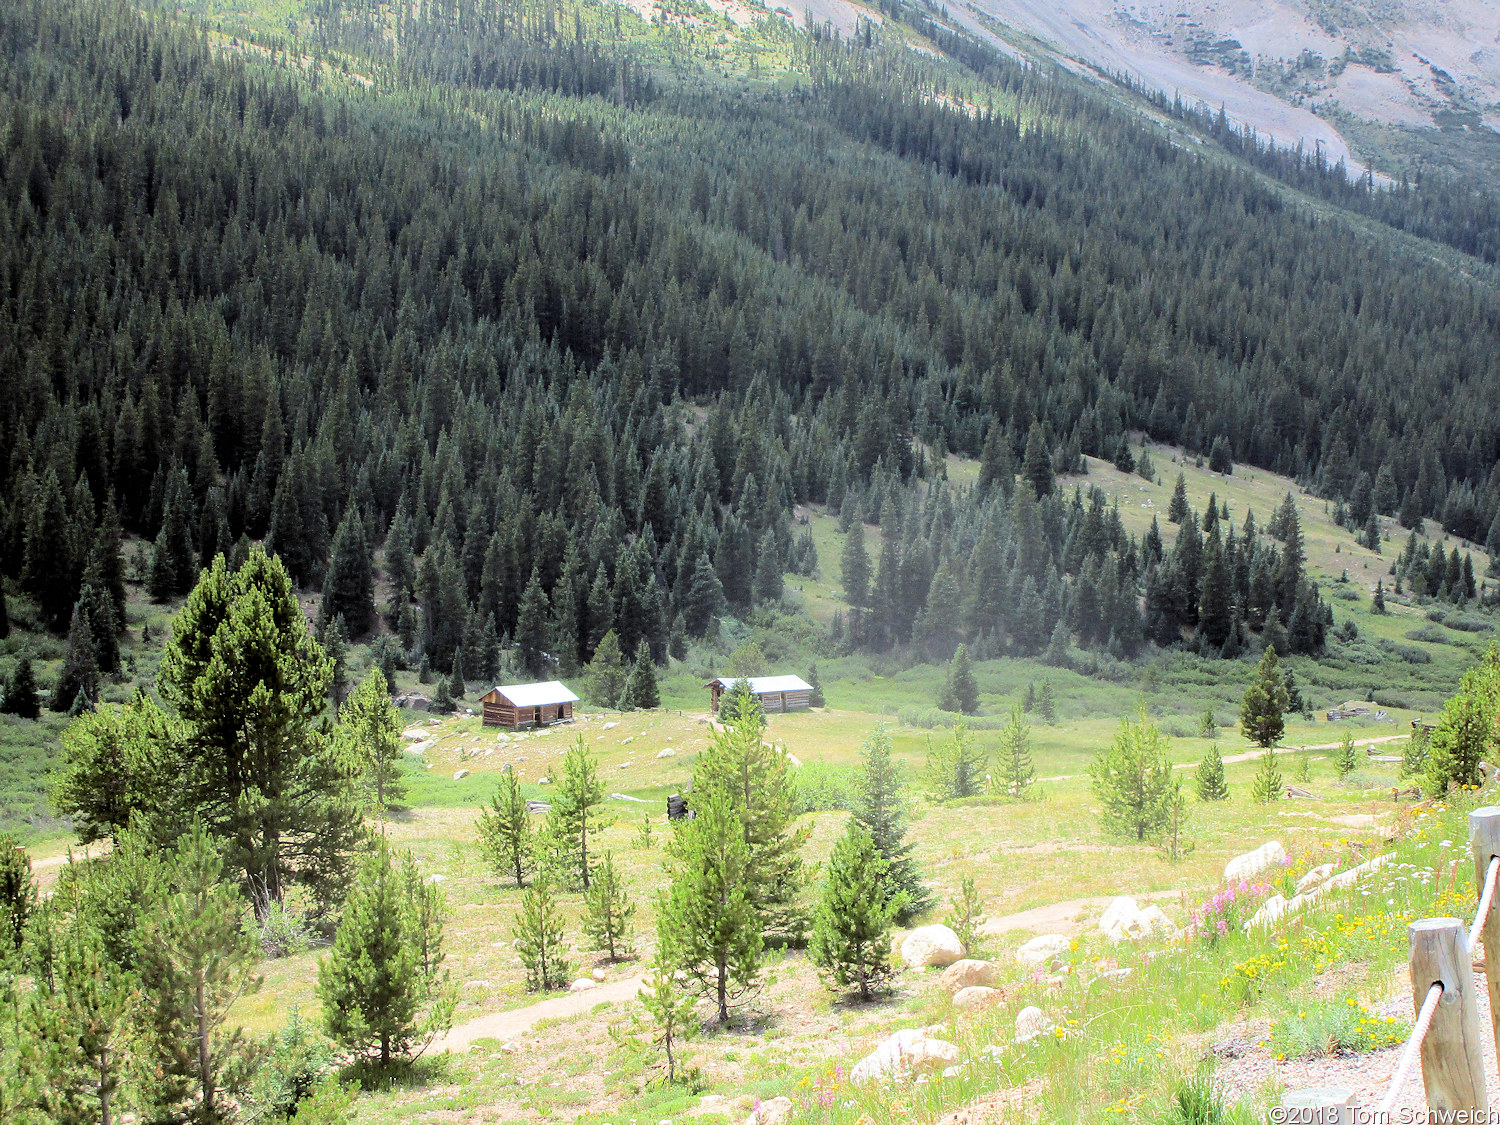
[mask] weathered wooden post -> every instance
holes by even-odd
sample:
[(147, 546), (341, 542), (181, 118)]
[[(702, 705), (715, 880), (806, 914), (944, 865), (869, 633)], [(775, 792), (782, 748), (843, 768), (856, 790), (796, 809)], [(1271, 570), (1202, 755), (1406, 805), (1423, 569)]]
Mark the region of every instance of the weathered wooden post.
[[(1490, 860), (1500, 855), (1500, 807), (1488, 806), (1471, 811), (1468, 818), (1471, 849), (1473, 854), (1476, 879), (1476, 894), (1482, 900)], [(1485, 975), (1490, 1005), (1492, 1032), (1500, 1053), (1500, 960), (1500, 912), (1492, 903), (1484, 918), (1480, 919), (1480, 933), (1485, 951)]]
[(1438, 1114), (1433, 1120), (1453, 1120), (1456, 1115), (1488, 1111), (1477, 1003), (1464, 922), (1452, 918), (1419, 920), (1409, 926), (1409, 961), (1414, 1000), (1414, 1013), (1418, 1013), (1433, 983), (1441, 984), (1443, 991), (1421, 1046), (1420, 1057), (1428, 1108)]

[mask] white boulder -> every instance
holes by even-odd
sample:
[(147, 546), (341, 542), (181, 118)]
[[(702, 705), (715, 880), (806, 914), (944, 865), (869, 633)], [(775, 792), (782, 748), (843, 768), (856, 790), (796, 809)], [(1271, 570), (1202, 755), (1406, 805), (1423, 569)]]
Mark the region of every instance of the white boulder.
[(1017, 1042), (1026, 1042), (1037, 1037), (1052, 1032), (1056, 1025), (1054, 1021), (1038, 1007), (1028, 1006), (1017, 1014), (1015, 1025), (1015, 1038)]
[(1232, 883), (1250, 879), (1271, 867), (1284, 865), (1288, 858), (1288, 854), (1280, 841), (1269, 841), (1253, 851), (1237, 856), (1226, 865), (1223, 876), (1225, 882)]
[(579, 993), (591, 990), (598, 987), (598, 982), (591, 978), (579, 978), (572, 982), (569, 988), (570, 993)]
[(403, 740), (411, 742), (420, 742), (426, 740), (428, 733), (426, 729), (422, 728), (410, 728), (402, 732), (401, 736)]
[(612, 722), (603, 723), (601, 730), (611, 730), (616, 728), (619, 724), (618, 722)]
[(1044, 934), (1029, 940), (1017, 949), (1015, 954), (1017, 961), (1029, 966), (1036, 966), (1048, 963), (1069, 947), (1069, 940), (1066, 936), (1057, 934)]
[(962, 959), (945, 968), (939, 981), (944, 990), (951, 994), (955, 994), (961, 990), (972, 987), (993, 987), (996, 979), (996, 968), (991, 962), (974, 959)]
[(915, 928), (900, 941), (900, 957), (906, 965), (913, 968), (936, 967), (946, 967), (963, 958), (966, 950), (961, 940), (948, 926), (938, 924)]
[(923, 1030), (907, 1028), (897, 1031), (885, 1040), (869, 1055), (856, 1064), (850, 1073), (850, 1082), (856, 1086), (885, 1079), (908, 1079), (943, 1069), (957, 1061), (958, 1050), (955, 1045), (946, 1041), (927, 1037)]
[(1000, 990), (992, 987), (982, 986), (971, 986), (961, 989), (953, 995), (953, 1005), (960, 1009), (981, 1008), (997, 1002), (1004, 998), (1004, 993)]
[(454, 773), (453, 778), (456, 781), (468, 776), (470, 772), (468, 769), (459, 769)]
[(1149, 905), (1142, 909), (1133, 897), (1123, 896), (1113, 900), (1101, 916), (1097, 927), (1113, 942), (1136, 940), (1156, 934), (1171, 936), (1177, 932), (1177, 928), (1157, 906)]
[(790, 1121), (794, 1106), (790, 1098), (786, 1096), (780, 1096), (758, 1102), (750, 1114), (745, 1120), (745, 1125), (785, 1125)]
[(668, 759), (676, 756), (677, 751), (674, 749), (669, 747), (662, 750), (654, 756), (658, 759)]

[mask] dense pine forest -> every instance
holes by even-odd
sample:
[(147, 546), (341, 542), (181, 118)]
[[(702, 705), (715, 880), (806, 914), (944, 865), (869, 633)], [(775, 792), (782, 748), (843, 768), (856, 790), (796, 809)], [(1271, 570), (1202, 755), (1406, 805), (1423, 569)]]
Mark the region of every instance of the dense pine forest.
[[(784, 573), (840, 568), (853, 611), (831, 640), (880, 650), (920, 643), (941, 659), (963, 640), (992, 655), (1039, 652), (1060, 629), (1126, 656), (1150, 641), (1236, 655), (1252, 630), (1287, 628), (1290, 651), (1317, 652), (1332, 615), (1302, 571), (1295, 513), (1174, 512), (1170, 525), (1133, 540), (1097, 494), (1057, 481), (1090, 455), (1134, 464), (1128, 433), (1179, 445), (1227, 473), (1243, 462), (1294, 476), (1360, 521), (1398, 514), (1500, 549), (1500, 299), (1484, 268), (1492, 241), (1455, 234), (1494, 203), (1444, 184), (1421, 194), (1424, 220), (1401, 224), (1477, 257), (1467, 272), (1371, 232), (1375, 203), (1349, 204), (1360, 223), (1305, 205), (1288, 185), (1336, 202), (1370, 193), (1331, 186), (1341, 171), (1260, 155), (1260, 172), (1172, 134), (1074, 80), (1028, 68), (908, 15), (954, 58), (928, 57), (872, 24), (853, 37), (784, 28), (792, 80), (743, 86), (690, 83), (635, 59), (615, 9), (478, 5), (309, 9), (306, 42), (259, 55), (194, 22), (109, 2), (29, 2), (0, 10), (0, 117), (7, 132), (0, 181), (0, 568), (49, 630), (87, 634), (106, 672), (124, 616), (123, 567), (134, 564), (158, 600), (184, 595), (217, 553), (241, 560), (260, 539), (302, 587), (321, 592), (320, 628), (392, 633), (387, 659), (494, 676), (507, 640), (533, 674), (579, 667), (612, 628), (627, 656), (644, 644), (658, 662), (729, 614), (780, 598)], [(809, 501), (882, 529), (879, 560), (825, 560), (788, 512)], [(946, 455), (983, 459), (978, 487), (946, 484)], [(1473, 561), (1452, 580), (1430, 592), (1474, 596)], [(135, 536), (150, 550), (123, 560), (120, 543)]]

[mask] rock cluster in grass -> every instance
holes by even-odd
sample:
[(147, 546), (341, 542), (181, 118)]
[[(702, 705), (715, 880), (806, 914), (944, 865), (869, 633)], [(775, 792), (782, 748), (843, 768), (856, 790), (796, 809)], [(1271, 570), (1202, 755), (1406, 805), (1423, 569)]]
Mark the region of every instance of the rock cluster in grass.
[(1176, 926), (1155, 904), (1141, 908), (1134, 898), (1123, 896), (1113, 900), (1100, 918), (1097, 928), (1112, 942), (1136, 940), (1156, 935), (1172, 938), (1179, 932)]

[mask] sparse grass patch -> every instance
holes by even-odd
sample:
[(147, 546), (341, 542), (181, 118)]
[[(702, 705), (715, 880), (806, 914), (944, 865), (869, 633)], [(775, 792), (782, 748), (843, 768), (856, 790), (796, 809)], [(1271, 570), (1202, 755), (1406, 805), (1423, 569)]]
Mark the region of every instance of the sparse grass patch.
[(1269, 1042), (1273, 1054), (1279, 1059), (1364, 1053), (1403, 1043), (1411, 1030), (1408, 1021), (1374, 1014), (1351, 996), (1336, 1000), (1316, 1000), (1289, 1008), (1271, 1024)]

